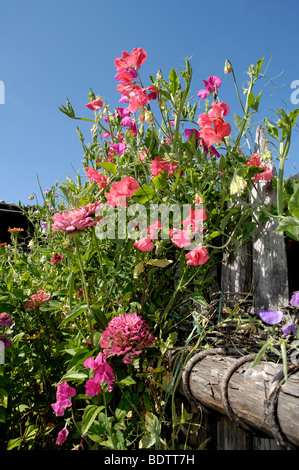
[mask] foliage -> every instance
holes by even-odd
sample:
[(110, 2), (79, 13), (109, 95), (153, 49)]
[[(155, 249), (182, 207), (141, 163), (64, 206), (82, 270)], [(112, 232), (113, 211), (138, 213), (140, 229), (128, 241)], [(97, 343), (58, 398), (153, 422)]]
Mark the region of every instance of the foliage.
[[(189, 418), (185, 411), (179, 417), (173, 408), (171, 398), (180, 377), (182, 356), (174, 373), (170, 374), (166, 367), (165, 356), (174, 345), (196, 348), (204, 334), (194, 319), (193, 308), (208, 304), (214, 269), (220, 261), (224, 248), (249, 241), (261, 219), (272, 218), (279, 220), (279, 228), (298, 240), (298, 185), (287, 181), (282, 184), (281, 172), (276, 180), (267, 166), (268, 155), (243, 154), (254, 129), (254, 116), (258, 111), (262, 92), (253, 93), (256, 82), (266, 77), (262, 72), (263, 58), (248, 70), (249, 79), (244, 104), (236, 87), (243, 116), (234, 113), (236, 136), (226, 119), (230, 112), (228, 105), (219, 98), (220, 78), (210, 76), (196, 101), (191, 95), (192, 67), (187, 58), (185, 70), (178, 73), (173, 67), (167, 81), (160, 70), (145, 87), (138, 73), (147, 55), (142, 49), (134, 49), (131, 54), (124, 53), (115, 62), (122, 106), (112, 109), (104, 98), (90, 90), (87, 107), (94, 118), (78, 118), (69, 100), (59, 109), (72, 119), (91, 122), (91, 143), (86, 144), (82, 131), (77, 128), (83, 150), (82, 173), (42, 193), (43, 204), (28, 207), (26, 213), (35, 228), (27, 247), (18, 245), (17, 231), (12, 232), (12, 244), (1, 247), (0, 311), (8, 314), (14, 321), (4, 329), (11, 342), (5, 349), (5, 361), (0, 366), (0, 445), (2, 449), (56, 449), (61, 445), (68, 449), (166, 449), (179, 447), (179, 429)], [(282, 163), (288, 152), (291, 131), (299, 111), (288, 114), (281, 111), (279, 121), (274, 124), (265, 119), (268, 134), (281, 144), (277, 152)], [(263, 207), (250, 197), (259, 180), (274, 180), (277, 189), (278, 207)], [(75, 392), (71, 395), (57, 393), (66, 382)], [(236, 81), (231, 64), (226, 65), (226, 72), (232, 72), (235, 85)], [(115, 318), (123, 320), (123, 327), (112, 323)]]

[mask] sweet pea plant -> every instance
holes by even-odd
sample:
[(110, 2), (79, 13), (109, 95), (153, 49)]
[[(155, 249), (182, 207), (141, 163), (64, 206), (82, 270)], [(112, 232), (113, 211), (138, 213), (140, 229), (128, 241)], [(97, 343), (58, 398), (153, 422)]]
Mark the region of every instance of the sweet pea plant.
[[(189, 418), (185, 410), (179, 417), (173, 405), (173, 395), (182, 364), (178, 364), (175, 374), (168, 372), (164, 359), (167, 350), (175, 345), (196, 347), (202, 338), (192, 316), (193, 305), (208, 303), (214, 268), (221, 260), (223, 250), (249, 240), (261, 218), (272, 217), (296, 239), (298, 184), (286, 189), (280, 172), (276, 183), (278, 207), (265, 207), (249, 196), (259, 181), (273, 181), (272, 171), (265, 163), (269, 155), (257, 155), (250, 150), (249, 139), (261, 97), (253, 93), (256, 82), (265, 77), (261, 71), (263, 59), (249, 68), (244, 103), (240, 96), (231, 62), (225, 64), (225, 74), (232, 74), (243, 115), (234, 114), (235, 136), (229, 121), (231, 114), (229, 105), (220, 94), (222, 80), (216, 76), (205, 78), (195, 100), (191, 95), (192, 68), (188, 59), (185, 70), (178, 73), (172, 68), (167, 81), (160, 71), (144, 85), (141, 78), (141, 69), (148, 56), (142, 48), (136, 48), (130, 53), (124, 51), (115, 61), (118, 105), (112, 109), (104, 97), (90, 92), (87, 107), (90, 117), (78, 117), (69, 101), (59, 109), (74, 120), (91, 122), (91, 143), (86, 144), (82, 131), (77, 128), (84, 154), (81, 173), (42, 193), (43, 203), (30, 207), (26, 214), (35, 227), (27, 251), (18, 249), (17, 242), (1, 247), (0, 320), (5, 328), (6, 362), (0, 366), (0, 429), (5, 437), (0, 439), (1, 447), (24, 449), (46, 448), (87, 449), (187, 448), (187, 444), (179, 440), (179, 429)], [(288, 151), (291, 131), (299, 111), (295, 111), (275, 123), (265, 120), (268, 132), (280, 142), (278, 153), (281, 171)]]

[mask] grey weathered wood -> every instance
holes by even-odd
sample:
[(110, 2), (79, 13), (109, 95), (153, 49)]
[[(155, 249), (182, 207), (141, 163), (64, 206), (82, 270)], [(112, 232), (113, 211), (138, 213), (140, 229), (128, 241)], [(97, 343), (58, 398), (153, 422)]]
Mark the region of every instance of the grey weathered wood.
[[(252, 268), (254, 299), (254, 305), (256, 309), (278, 309), (287, 306), (289, 302), (289, 292), (286, 250), (283, 232), (276, 232), (278, 224), (275, 220), (270, 220), (259, 225), (254, 235), (252, 243)], [(254, 198), (262, 205), (270, 207), (271, 204), (276, 205), (276, 194), (271, 181), (267, 182), (261, 180), (256, 183), (257, 190), (252, 191)], [(259, 125), (256, 132), (255, 147), (255, 153), (262, 155), (269, 149), (266, 132), (263, 126)], [(270, 158), (263, 163), (272, 169), (273, 175), (277, 174), (273, 160)]]
[[(235, 423), (246, 431), (257, 431), (270, 438), (275, 438), (278, 444), (282, 445), (280, 439), (277, 438), (277, 430), (273, 423), (274, 414), (270, 412), (271, 399), (274, 390), (279, 390), (277, 409), (277, 417), (283, 438), (290, 448), (299, 446), (299, 371), (293, 373), (285, 383), (274, 380), (281, 372), (282, 366), (276, 363), (263, 361), (251, 368), (252, 362), (245, 363), (236, 369), (227, 383), (227, 395)], [(220, 355), (216, 354), (203, 356), (197, 363), (196, 356), (190, 359), (191, 369), (187, 363), (183, 371), (182, 384), (182, 391), (191, 403), (208, 410), (213, 410), (224, 415), (230, 416), (224, 399), (223, 388), (226, 384), (228, 369), (236, 364), (238, 360), (230, 356)]]

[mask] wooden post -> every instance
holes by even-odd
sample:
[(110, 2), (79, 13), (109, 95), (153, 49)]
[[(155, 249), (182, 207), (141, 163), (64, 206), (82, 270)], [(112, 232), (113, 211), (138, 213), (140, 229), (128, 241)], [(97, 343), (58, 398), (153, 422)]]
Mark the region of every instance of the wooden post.
[[(252, 271), (253, 281), (254, 303), (255, 310), (262, 309), (273, 309), (278, 310), (289, 305), (289, 292), (288, 281), (287, 260), (284, 236), (283, 232), (276, 232), (278, 224), (273, 219), (266, 222), (261, 222), (254, 235), (252, 245)], [(276, 194), (272, 182), (265, 182), (261, 180), (256, 183), (257, 190), (253, 190), (253, 197), (262, 205), (270, 206), (272, 204), (276, 205)], [(263, 126), (259, 125), (256, 132), (255, 149), (255, 153), (262, 155), (269, 149), (266, 132)], [(273, 160), (270, 157), (264, 164), (271, 168), (275, 177), (277, 174)]]

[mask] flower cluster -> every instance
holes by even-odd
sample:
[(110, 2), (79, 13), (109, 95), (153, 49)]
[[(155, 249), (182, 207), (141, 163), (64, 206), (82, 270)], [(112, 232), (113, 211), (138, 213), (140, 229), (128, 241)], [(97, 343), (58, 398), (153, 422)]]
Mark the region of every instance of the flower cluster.
[(35, 294), (33, 294), (27, 302), (26, 302), (24, 307), (25, 311), (31, 311), (36, 310), (43, 304), (48, 301), (51, 297), (51, 295), (46, 293), (45, 292), (44, 290), (40, 290)]
[(10, 346), (11, 346), (11, 340), (6, 333), (8, 327), (14, 326), (13, 325), (13, 321), (9, 314), (4, 312), (0, 314), (0, 327), (4, 327), (4, 333), (0, 335), (0, 349), (5, 349)]
[(117, 91), (121, 93), (121, 97), (120, 102), (124, 102), (128, 103), (128, 110), (134, 114), (137, 110), (142, 110), (153, 99), (157, 98), (159, 91), (152, 85), (144, 88), (136, 84), (136, 78), (138, 78), (138, 70), (148, 57), (143, 48), (134, 48), (130, 55), (127, 51), (123, 51), (121, 57), (115, 59), (115, 66), (118, 73), (114, 76), (120, 83), (117, 87)]
[(72, 404), (70, 398), (74, 397), (76, 395), (76, 391), (75, 388), (69, 386), (67, 382), (63, 381), (58, 384), (56, 394), (56, 402), (52, 404), (51, 405), (51, 406), (54, 411), (56, 416), (63, 416), (66, 409), (72, 406)]
[(100, 344), (106, 356), (123, 355), (123, 362), (127, 364), (131, 363), (135, 356), (141, 353), (142, 349), (154, 343), (155, 337), (151, 334), (145, 321), (143, 318), (135, 313), (130, 313), (128, 314), (122, 314), (112, 319), (101, 335)]
[(231, 133), (231, 127), (229, 123), (225, 122), (223, 116), (227, 116), (230, 110), (227, 104), (223, 102), (219, 103), (214, 100), (208, 113), (203, 113), (198, 116), (198, 124), (201, 128), (199, 132), (199, 135), (202, 139), (205, 145), (209, 148), (213, 146), (213, 144), (220, 144), (223, 138), (227, 136)]

